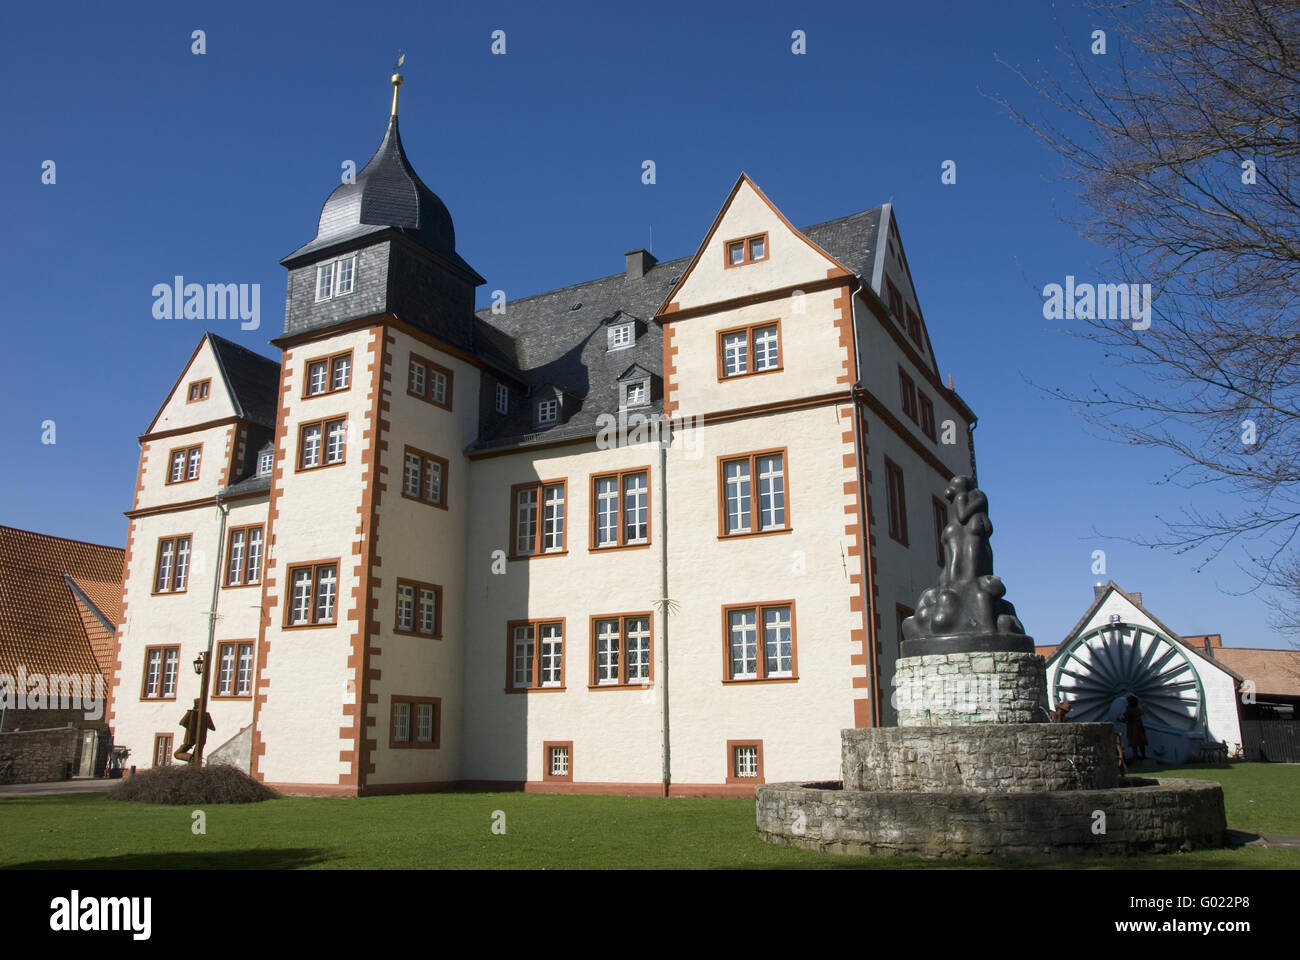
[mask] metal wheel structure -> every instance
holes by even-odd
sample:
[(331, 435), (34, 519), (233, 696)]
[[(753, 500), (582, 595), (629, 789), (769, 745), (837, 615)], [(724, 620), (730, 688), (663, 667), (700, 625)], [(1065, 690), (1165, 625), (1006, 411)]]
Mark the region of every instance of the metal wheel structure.
[(1206, 729), (1206, 700), (1201, 682), (1187, 655), (1174, 641), (1149, 627), (1119, 622), (1099, 626), (1076, 637), (1059, 656), (1051, 671), (1054, 700), (1067, 700), (1072, 704), (1069, 721), (1104, 722), (1112, 720), (1111, 709), (1117, 698), (1136, 695), (1140, 702), (1145, 726), (1173, 733), (1190, 734)]

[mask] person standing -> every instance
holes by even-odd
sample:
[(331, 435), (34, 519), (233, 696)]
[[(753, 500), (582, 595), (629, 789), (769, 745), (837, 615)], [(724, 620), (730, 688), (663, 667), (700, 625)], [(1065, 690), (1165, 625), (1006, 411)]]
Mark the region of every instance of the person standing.
[(1147, 737), (1142, 718), (1143, 712), (1140, 707), (1138, 698), (1134, 695), (1130, 695), (1127, 699), (1127, 707), (1122, 718), (1126, 722), (1128, 743), (1134, 754), (1134, 759), (1145, 759), (1145, 751), (1147, 744)]

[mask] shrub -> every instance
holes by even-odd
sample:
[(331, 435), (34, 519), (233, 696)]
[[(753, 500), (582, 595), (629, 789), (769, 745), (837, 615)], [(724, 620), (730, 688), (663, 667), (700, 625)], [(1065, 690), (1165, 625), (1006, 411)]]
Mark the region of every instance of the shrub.
[(107, 794), (111, 800), (180, 805), (252, 803), (275, 798), (278, 794), (233, 766), (222, 764), (201, 767), (184, 763), (143, 771), (126, 778)]

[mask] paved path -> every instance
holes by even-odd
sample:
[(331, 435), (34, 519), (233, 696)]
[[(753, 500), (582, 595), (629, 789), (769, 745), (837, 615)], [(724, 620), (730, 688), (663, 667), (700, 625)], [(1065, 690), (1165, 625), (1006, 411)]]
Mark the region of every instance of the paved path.
[(117, 779), (88, 779), (37, 783), (0, 785), (0, 799), (4, 799), (102, 792), (106, 792), (122, 781)]

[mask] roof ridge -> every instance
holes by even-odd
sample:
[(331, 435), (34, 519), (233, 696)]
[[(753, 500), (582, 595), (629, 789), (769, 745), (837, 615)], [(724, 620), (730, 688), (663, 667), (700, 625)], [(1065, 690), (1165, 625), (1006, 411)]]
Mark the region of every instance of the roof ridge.
[(281, 366), (279, 362), (239, 343), (212, 331), (205, 331), (205, 335), (214, 341), (218, 341), (224, 345), (230, 346), (266, 363), (277, 367)]
[(0, 531), (10, 531), (53, 540), (60, 540), (65, 542), (105, 549), (115, 550), (121, 553), (125, 554), (125, 547), (118, 547), (111, 545), (48, 534), (16, 527), (5, 524), (0, 524)]
[[(574, 283), (544, 291), (528, 296), (510, 299), (511, 303), (523, 302), (616, 278), (626, 276), (625, 272), (617, 272), (608, 275)], [(868, 214), (883, 208), (884, 204), (880, 204), (875, 207), (868, 208), (843, 216), (830, 219), (795, 229), (801, 233)], [(694, 257), (694, 253), (658, 262), (650, 269), (654, 271), (679, 261), (688, 261)], [(487, 310), (491, 307), (486, 307), (482, 310)], [(475, 310), (476, 315), (481, 311)]]

